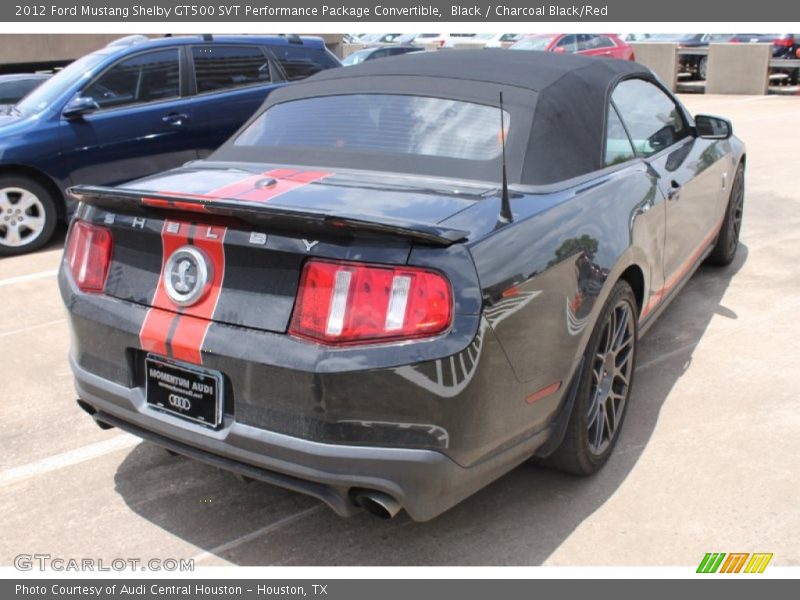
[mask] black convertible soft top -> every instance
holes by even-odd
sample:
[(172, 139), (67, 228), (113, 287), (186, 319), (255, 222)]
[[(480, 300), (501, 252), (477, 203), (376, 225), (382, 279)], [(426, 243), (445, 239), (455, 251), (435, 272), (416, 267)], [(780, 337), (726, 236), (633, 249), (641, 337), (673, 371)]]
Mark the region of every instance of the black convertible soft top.
[[(509, 182), (533, 185), (551, 184), (603, 168), (605, 124), (610, 92), (620, 80), (633, 76), (652, 79), (653, 75), (647, 68), (634, 62), (541, 52), (483, 49), (479, 50), (447, 50), (411, 54), (366, 62), (356, 66), (323, 71), (305, 80), (272, 92), (250, 122), (274, 104), (315, 96), (366, 93), (413, 94), (468, 101), (499, 106), (499, 92), (503, 91), (505, 108), (510, 112), (512, 125), (507, 147)], [(499, 164), (460, 166), (454, 161), (427, 161), (423, 164), (411, 164), (412, 158), (387, 161), (386, 156), (307, 151), (293, 153), (282, 148), (259, 148), (234, 146), (233, 137), (210, 158), (222, 161), (268, 161), (407, 172), (428, 171), (421, 174), (500, 180)]]

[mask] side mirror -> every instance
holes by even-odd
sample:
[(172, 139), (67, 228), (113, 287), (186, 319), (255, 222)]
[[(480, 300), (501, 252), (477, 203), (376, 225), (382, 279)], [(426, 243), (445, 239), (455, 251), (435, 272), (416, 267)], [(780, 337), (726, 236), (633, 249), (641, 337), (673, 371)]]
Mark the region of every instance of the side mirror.
[(695, 130), (697, 136), (706, 139), (720, 139), (718, 140), (729, 139), (732, 135), (733, 131), (731, 122), (723, 118), (706, 115), (697, 115), (695, 118)]
[(72, 120), (80, 119), (85, 115), (98, 109), (97, 103), (92, 98), (83, 96), (76, 96), (67, 104), (62, 113), (62, 114), (65, 119)]
[(566, 48), (562, 46), (559, 46), (553, 49), (554, 54), (555, 53), (557, 53), (561, 54), (566, 53)]

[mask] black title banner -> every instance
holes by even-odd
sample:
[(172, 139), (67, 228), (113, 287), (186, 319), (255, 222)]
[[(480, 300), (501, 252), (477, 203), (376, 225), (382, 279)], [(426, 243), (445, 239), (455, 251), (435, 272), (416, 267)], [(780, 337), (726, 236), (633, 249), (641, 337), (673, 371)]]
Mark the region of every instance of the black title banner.
[(0, 22), (56, 22), (69, 21), (92, 22), (316, 22), (548, 22), (771, 22), (800, 22), (800, 3), (781, 0), (668, 0), (657, 2), (645, 2), (641, 0), (594, 0), (590, 2), (511, 0), (500, 2), (472, 2), (456, 0), (430, 0), (419, 2), (396, 0), (160, 0), (53, 0), (39, 2), (12, 0), (0, 4)]

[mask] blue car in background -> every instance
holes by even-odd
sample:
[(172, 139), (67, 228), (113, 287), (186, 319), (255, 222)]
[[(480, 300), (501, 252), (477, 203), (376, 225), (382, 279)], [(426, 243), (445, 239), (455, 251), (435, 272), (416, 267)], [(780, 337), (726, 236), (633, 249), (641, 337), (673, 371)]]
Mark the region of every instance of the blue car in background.
[(140, 36), (125, 37), (70, 64), (14, 106), (5, 108), (0, 117), (0, 256), (21, 254), (42, 247), (52, 236), (59, 220), (68, 219), (73, 209), (66, 200), (65, 189), (78, 183), (112, 185), (168, 169), (210, 154), (252, 115), (272, 89), (342, 63), (326, 49), (322, 39), (296, 36), (206, 36), (151, 38)]

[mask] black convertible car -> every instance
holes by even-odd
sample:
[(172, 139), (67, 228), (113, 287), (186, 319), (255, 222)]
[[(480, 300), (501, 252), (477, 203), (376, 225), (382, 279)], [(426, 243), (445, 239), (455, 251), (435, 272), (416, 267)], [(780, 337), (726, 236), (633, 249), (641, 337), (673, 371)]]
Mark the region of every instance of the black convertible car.
[(102, 427), (115, 426), (187, 456), (320, 498), (342, 516), (362, 509), (389, 518), (404, 508), (414, 520), (431, 519), (530, 457), (574, 474), (592, 474), (608, 459), (618, 437), (631, 394), (638, 339), (703, 260), (725, 266), (736, 252), (742, 215), (745, 155), (727, 120), (705, 116), (692, 117), (649, 71), (636, 63), (578, 56), (481, 50), (408, 55), (322, 73), (274, 92), (248, 123), (209, 159), (115, 188), (76, 187), (71, 192), (80, 203), (58, 280), (74, 334), (70, 357), (82, 406)]

